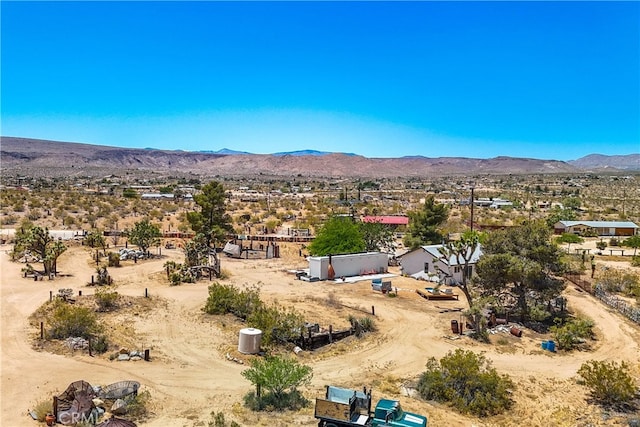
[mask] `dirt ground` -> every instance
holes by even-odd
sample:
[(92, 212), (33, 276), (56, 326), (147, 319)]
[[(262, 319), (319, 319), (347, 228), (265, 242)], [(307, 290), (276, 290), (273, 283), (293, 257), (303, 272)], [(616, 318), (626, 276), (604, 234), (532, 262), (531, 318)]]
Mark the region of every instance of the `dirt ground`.
[[(363, 316), (374, 306), (377, 332), (362, 339), (351, 338), (313, 352), (303, 352), (294, 357), (313, 367), (314, 376), (311, 385), (303, 390), (309, 400), (321, 395), (327, 384), (358, 388), (372, 385), (374, 398), (398, 397), (406, 410), (427, 415), (430, 426), (550, 426), (623, 425), (625, 418), (588, 404), (586, 388), (576, 383), (576, 370), (589, 359), (625, 361), (632, 363), (633, 373), (640, 381), (640, 328), (628, 322), (589, 295), (569, 285), (566, 292), (570, 310), (584, 313), (596, 321), (598, 338), (589, 352), (553, 353), (541, 349), (541, 342), (552, 337), (525, 330), (521, 339), (505, 333), (492, 335), (492, 344), (482, 344), (465, 337), (451, 340), (450, 321), (461, 318), (457, 312), (442, 312), (448, 308), (464, 308), (463, 301), (425, 301), (414, 292), (426, 283), (399, 276), (391, 280), (398, 289), (397, 299), (372, 292), (369, 281), (343, 284), (299, 281), (285, 270), (307, 267), (296, 246), (282, 247), (282, 258), (271, 260), (246, 260), (222, 259), (222, 268), (230, 277), (225, 281), (239, 285), (260, 283), (262, 298), (297, 308), (309, 321), (336, 328), (348, 325), (348, 315)], [(80, 351), (57, 354), (33, 348), (39, 330), (28, 318), (59, 288), (71, 288), (89, 296), (96, 290), (85, 285), (96, 270), (89, 251), (81, 246), (73, 246), (59, 258), (58, 267), (62, 275), (54, 280), (35, 281), (21, 277), (22, 264), (9, 262), (9, 246), (0, 246), (2, 323), (1, 328), (1, 426), (36, 426), (27, 413), (36, 403), (64, 390), (70, 382), (82, 379), (101, 386), (124, 380), (137, 380), (151, 395), (152, 417), (138, 425), (171, 427), (207, 426), (212, 411), (222, 411), (242, 426), (316, 426), (312, 405), (301, 412), (257, 415), (242, 407), (242, 398), (252, 387), (240, 374), (248, 366), (228, 359), (227, 355), (246, 361), (249, 357), (237, 353), (238, 331), (245, 325), (231, 318), (204, 315), (201, 310), (207, 297), (208, 281), (170, 287), (162, 268), (167, 260), (183, 261), (181, 250), (162, 250), (163, 258), (133, 263), (126, 260), (121, 268), (109, 268), (121, 295), (131, 296), (135, 305), (115, 315), (122, 330), (113, 332), (122, 339), (121, 346), (151, 349), (151, 362), (111, 362), (106, 355), (92, 357)], [(484, 353), (501, 373), (509, 374), (516, 383), (514, 407), (504, 415), (483, 419), (462, 416), (443, 406), (406, 396), (401, 386), (417, 379), (429, 357), (439, 358), (458, 347)], [(142, 299), (146, 288), (150, 298), (136, 310), (135, 301)]]

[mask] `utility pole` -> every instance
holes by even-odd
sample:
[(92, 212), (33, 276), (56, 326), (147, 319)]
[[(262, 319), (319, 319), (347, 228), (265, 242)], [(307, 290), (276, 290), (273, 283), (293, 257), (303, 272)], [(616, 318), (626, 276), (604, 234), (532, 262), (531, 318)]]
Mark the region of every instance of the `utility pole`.
[(470, 228), (473, 233), (474, 227), (474, 195), (475, 183), (472, 183), (471, 186), (471, 201), (470, 199), (471, 207), (471, 211)]

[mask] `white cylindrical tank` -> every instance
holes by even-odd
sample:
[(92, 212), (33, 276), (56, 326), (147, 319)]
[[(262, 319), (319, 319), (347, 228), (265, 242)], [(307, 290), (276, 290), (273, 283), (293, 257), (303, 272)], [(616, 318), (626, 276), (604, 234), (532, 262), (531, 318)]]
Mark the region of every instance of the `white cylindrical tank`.
[(245, 354), (255, 354), (259, 353), (262, 335), (262, 331), (258, 329), (252, 328), (242, 328), (239, 333), (238, 352)]

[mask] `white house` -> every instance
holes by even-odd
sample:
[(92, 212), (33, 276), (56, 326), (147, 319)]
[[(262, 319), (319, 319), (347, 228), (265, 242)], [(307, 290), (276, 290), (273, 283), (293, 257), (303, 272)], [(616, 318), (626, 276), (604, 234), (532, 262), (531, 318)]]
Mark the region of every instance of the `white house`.
[[(430, 280), (448, 284), (454, 284), (462, 281), (464, 272), (464, 260), (452, 256), (448, 259), (441, 251), (442, 245), (427, 245), (407, 253), (399, 257), (402, 273), (418, 279)], [(482, 254), (481, 248), (478, 246), (471, 257), (468, 265), (467, 278), (474, 274), (476, 264)]]
[(326, 256), (312, 256), (308, 257), (309, 265), (309, 277), (325, 280), (329, 278), (329, 264), (331, 264), (335, 273), (335, 278), (356, 276), (361, 275), (385, 273), (388, 271), (388, 254), (379, 252), (368, 252), (362, 253)]

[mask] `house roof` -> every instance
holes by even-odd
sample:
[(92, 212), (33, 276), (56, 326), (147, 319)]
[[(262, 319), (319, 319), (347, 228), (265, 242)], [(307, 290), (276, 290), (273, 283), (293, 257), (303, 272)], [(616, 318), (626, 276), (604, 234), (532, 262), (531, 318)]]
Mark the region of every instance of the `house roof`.
[[(440, 249), (444, 246), (441, 244), (436, 245), (430, 245), (422, 246), (414, 251), (406, 252), (396, 257), (401, 258), (417, 251), (423, 251), (429, 253), (433, 257), (439, 259), (445, 258)], [(483, 254), (480, 244), (474, 252), (469, 262), (471, 264), (475, 264)], [(448, 266), (455, 266), (459, 265), (457, 258), (452, 255), (448, 261)], [(464, 262), (462, 260), (462, 265)]]
[(584, 225), (588, 227), (597, 228), (632, 228), (636, 229), (640, 227), (634, 223), (629, 221), (566, 221), (562, 220), (555, 224), (560, 225), (566, 227), (572, 227), (578, 225)]
[(387, 225), (408, 225), (409, 219), (407, 216), (394, 215), (392, 216), (366, 216), (362, 218), (362, 222), (375, 222)]
[[(444, 245), (429, 245), (420, 247), (425, 251), (429, 253), (435, 258), (441, 259), (444, 258), (444, 254), (440, 250)], [(476, 264), (482, 254), (482, 251), (480, 245), (478, 245), (473, 253), (469, 262), (471, 264)], [(451, 256), (448, 261), (445, 260), (449, 266), (456, 266), (464, 263), (464, 259), (459, 262), (456, 256)]]

